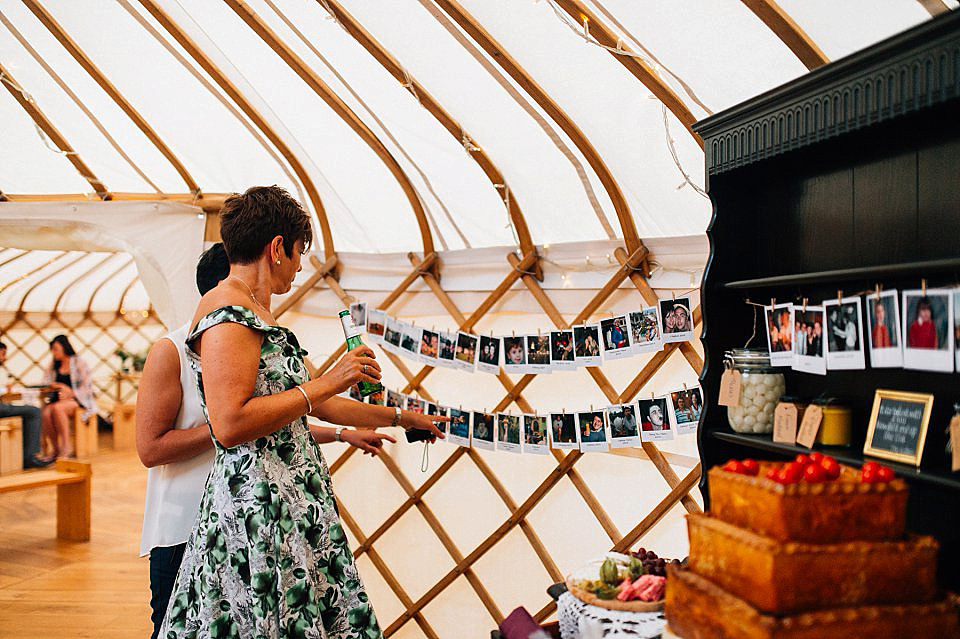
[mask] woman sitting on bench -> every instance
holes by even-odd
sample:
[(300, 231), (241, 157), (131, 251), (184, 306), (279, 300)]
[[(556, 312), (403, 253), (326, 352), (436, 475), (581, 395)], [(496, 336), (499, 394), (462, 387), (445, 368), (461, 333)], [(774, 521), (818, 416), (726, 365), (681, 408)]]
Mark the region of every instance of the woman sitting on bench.
[(96, 405), (94, 400), (91, 376), (89, 367), (76, 353), (66, 336), (61, 334), (56, 336), (50, 343), (50, 351), (53, 358), (51, 366), (46, 372), (43, 382), (54, 391), (48, 404), (43, 408), (42, 415), (44, 437), (52, 441), (53, 451), (49, 459), (75, 456), (74, 445), (71, 428), (77, 410), (83, 410), (82, 416), (85, 420), (94, 414)]

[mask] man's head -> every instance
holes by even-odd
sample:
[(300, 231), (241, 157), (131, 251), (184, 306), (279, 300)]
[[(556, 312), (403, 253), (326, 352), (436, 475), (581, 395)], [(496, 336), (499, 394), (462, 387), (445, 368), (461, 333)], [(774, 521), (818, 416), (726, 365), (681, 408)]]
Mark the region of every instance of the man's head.
[(214, 244), (202, 254), (198, 262), (196, 272), (196, 283), (201, 296), (205, 295), (208, 291), (212, 289), (229, 275), (230, 265), (223, 243), (219, 242)]
[(648, 417), (650, 422), (655, 425), (663, 425), (663, 415), (662, 411), (660, 407), (657, 403), (653, 403), (648, 410)]
[(5, 364), (7, 357), (7, 347), (4, 343), (0, 342), (0, 365)]

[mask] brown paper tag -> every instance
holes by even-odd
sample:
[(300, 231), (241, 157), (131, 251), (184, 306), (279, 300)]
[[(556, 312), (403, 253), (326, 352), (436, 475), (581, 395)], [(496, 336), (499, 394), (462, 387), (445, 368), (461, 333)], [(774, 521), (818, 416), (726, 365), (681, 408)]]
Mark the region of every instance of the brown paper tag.
[(960, 415), (956, 415), (951, 419), (950, 426), (950, 434), (952, 445), (952, 470), (956, 471), (960, 470)]
[(722, 406), (734, 407), (739, 405), (739, 401), (742, 377), (740, 372), (734, 369), (726, 369), (722, 375), (720, 385), (718, 404)]
[(816, 405), (810, 405), (806, 410), (796, 438), (796, 443), (811, 449), (814, 444), (821, 424), (823, 412), (821, 407)]
[(795, 444), (797, 437), (797, 430), (798, 412), (795, 404), (781, 404), (776, 407), (773, 437), (773, 442), (782, 443)]

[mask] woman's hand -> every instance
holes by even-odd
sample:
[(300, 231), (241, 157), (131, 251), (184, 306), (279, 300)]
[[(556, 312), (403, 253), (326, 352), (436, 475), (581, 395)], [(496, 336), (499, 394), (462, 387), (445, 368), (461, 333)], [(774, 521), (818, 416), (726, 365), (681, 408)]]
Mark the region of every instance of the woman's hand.
[(59, 400), (70, 400), (74, 399), (74, 394), (72, 388), (62, 384), (59, 390)]
[(365, 454), (369, 454), (375, 456), (380, 453), (384, 440), (389, 442), (396, 443), (396, 439), (388, 435), (383, 434), (370, 430), (344, 430), (341, 434), (341, 439), (345, 442), (361, 450)]
[(367, 346), (361, 346), (346, 353), (337, 363), (330, 372), (322, 376), (332, 383), (336, 393), (343, 393), (360, 382), (379, 383), (381, 378), (381, 369), (375, 358), (373, 350)]
[(433, 441), (437, 438), (445, 439), (445, 434), (437, 427), (436, 423), (447, 423), (451, 421), (449, 416), (426, 415), (407, 411), (404, 411), (399, 424), (406, 430), (416, 429), (430, 431), (434, 437), (430, 440)]

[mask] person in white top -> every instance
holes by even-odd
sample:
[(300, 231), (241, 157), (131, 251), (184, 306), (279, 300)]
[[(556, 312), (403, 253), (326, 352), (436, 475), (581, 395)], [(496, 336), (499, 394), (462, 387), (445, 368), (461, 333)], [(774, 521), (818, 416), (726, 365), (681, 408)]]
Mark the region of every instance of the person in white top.
[[(152, 639), (156, 639), (165, 614), (187, 541), (195, 522), (206, 483), (215, 455), (211, 434), (202, 409), (196, 383), (185, 352), (185, 342), (190, 326), (184, 325), (156, 342), (147, 356), (140, 382), (136, 410), (136, 445), (141, 462), (149, 469), (140, 556), (150, 556), (151, 618), (154, 625)], [(395, 442), (392, 437), (367, 430), (347, 430), (312, 426), (311, 431), (318, 443), (342, 440), (372, 455), (378, 454), (383, 440)], [(197, 285), (202, 296), (228, 276), (230, 266), (222, 243), (216, 243), (202, 255), (197, 267)]]

